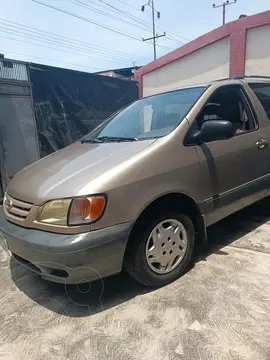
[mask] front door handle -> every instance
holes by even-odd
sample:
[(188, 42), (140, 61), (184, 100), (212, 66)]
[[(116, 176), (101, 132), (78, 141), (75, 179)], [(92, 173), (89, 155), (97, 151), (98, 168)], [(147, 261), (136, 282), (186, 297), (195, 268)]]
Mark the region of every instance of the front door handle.
[(261, 150), (265, 149), (268, 145), (268, 141), (262, 138), (260, 139), (256, 142), (256, 146)]

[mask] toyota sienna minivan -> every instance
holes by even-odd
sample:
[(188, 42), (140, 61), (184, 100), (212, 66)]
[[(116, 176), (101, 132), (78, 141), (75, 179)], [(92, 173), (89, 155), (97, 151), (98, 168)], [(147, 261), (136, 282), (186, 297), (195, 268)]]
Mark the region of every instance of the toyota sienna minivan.
[(42, 159), (19, 172), (8, 185), (0, 218), (0, 229), (10, 251), (18, 261), (47, 280), (65, 283), (75, 283), (94, 280), (118, 273), (124, 268), (138, 281), (148, 286), (159, 286), (169, 283), (184, 273), (193, 253), (196, 232), (200, 241), (206, 242), (206, 227), (235, 211), (265, 196), (269, 186), (268, 182), (257, 183), (257, 188), (254, 181), (270, 172), (264, 165), (269, 163), (269, 147), (255, 147), (257, 138), (268, 138), (266, 119), (247, 80), (228, 79), (199, 86), (195, 86), (143, 98), (122, 109), (77, 142)]

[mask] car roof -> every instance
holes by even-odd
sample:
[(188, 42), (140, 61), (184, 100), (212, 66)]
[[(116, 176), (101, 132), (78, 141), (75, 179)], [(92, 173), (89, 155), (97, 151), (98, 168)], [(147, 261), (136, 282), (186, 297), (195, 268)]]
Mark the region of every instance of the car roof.
[(215, 85), (213, 84), (221, 83), (225, 85), (239, 83), (240, 81), (244, 83), (255, 82), (253, 81), (260, 82), (265, 82), (269, 83), (270, 81), (270, 76), (256, 75), (238, 75), (240, 76), (235, 76), (227, 78), (216, 79), (208, 82), (197, 84), (190, 85), (176, 89), (173, 90), (175, 90), (187, 88), (192, 88), (197, 87)]
[(270, 76), (256, 75), (238, 75), (240, 76), (236, 76), (228, 78), (222, 79), (218, 79), (214, 81), (210, 82), (210, 84), (213, 83), (215, 83), (219, 81), (226, 81), (239, 80), (242, 82), (246, 83), (251, 82), (255, 80), (256, 81), (270, 82)]
[(189, 85), (174, 88), (167, 91), (162, 91), (145, 97), (149, 97), (157, 95), (164, 94), (172, 92), (179, 90), (194, 88), (201, 87), (208, 87), (212, 85), (217, 85), (217, 83), (220, 85), (239, 84), (240, 82), (244, 83), (255, 82), (263, 82), (270, 83), (270, 76), (254, 75), (238, 75), (240, 76), (236, 76), (228, 78), (223, 78), (214, 80), (207, 82)]

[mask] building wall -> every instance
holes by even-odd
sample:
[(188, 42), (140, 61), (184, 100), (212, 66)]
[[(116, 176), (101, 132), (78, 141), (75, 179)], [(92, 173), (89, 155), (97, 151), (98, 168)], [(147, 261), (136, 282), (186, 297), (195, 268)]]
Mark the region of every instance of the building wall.
[(230, 38), (227, 37), (198, 50), (152, 72), (148, 73), (143, 76), (143, 95), (145, 96), (177, 88), (188, 85), (201, 83), (207, 81), (219, 78), (225, 78), (229, 76), (230, 48)]
[(261, 26), (256, 28), (248, 29), (246, 39), (246, 50), (245, 73), (246, 75), (255, 74), (265, 75), (270, 76), (270, 25)]
[(145, 96), (191, 84), (210, 81), (214, 79), (245, 74), (270, 75), (270, 11), (266, 11), (258, 14), (242, 18), (224, 25), (192, 41), (156, 60), (144, 66), (135, 72), (135, 78), (139, 83), (139, 96)]

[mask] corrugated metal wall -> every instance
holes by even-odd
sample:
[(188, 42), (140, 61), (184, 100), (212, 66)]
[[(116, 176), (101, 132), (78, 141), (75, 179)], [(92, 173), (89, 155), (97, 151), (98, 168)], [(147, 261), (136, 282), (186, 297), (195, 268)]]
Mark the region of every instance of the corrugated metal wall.
[(36, 160), (40, 157), (39, 152), (35, 121), (32, 100), (30, 80), (28, 74), (28, 64), (21, 62), (13, 61), (8, 59), (0, 58), (0, 149), (0, 201), (7, 184), (12, 177), (23, 167)]
[(25, 81), (29, 82), (27, 68), (26, 64), (13, 62), (9, 60), (4, 59), (0, 59), (0, 79), (3, 80)]

